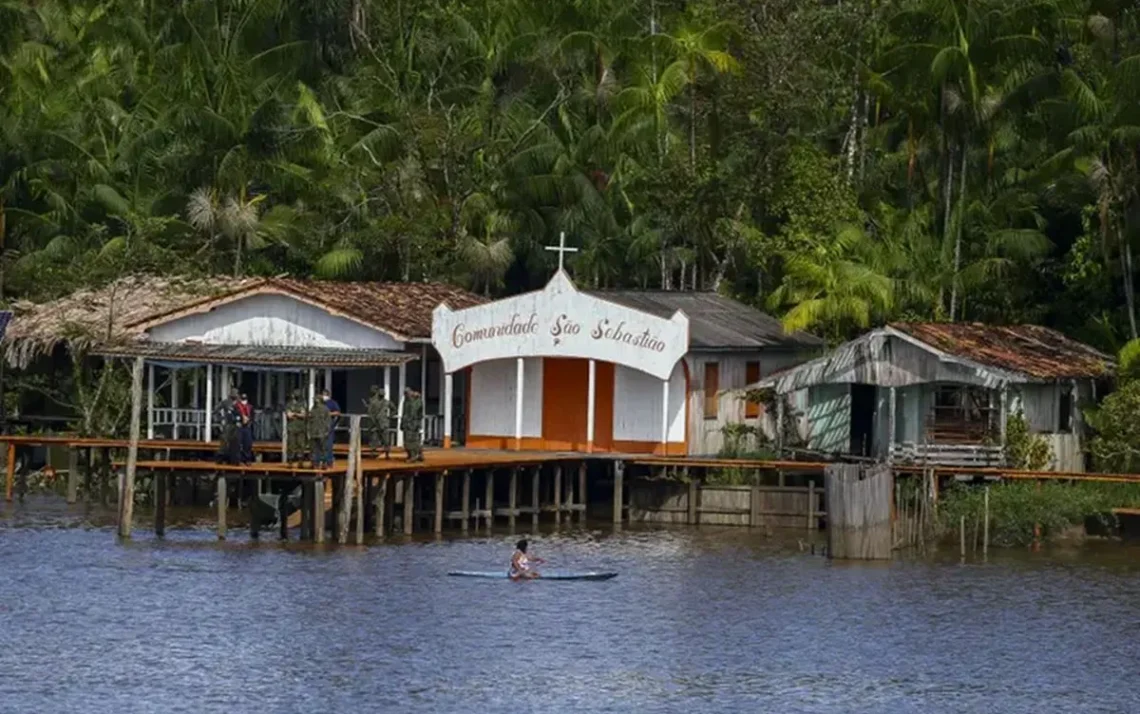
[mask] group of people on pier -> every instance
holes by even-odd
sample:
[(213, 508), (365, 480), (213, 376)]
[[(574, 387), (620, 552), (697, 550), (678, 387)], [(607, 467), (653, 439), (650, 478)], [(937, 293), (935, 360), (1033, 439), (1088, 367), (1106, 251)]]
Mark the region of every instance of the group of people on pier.
[[(334, 462), (333, 450), (335, 433), (341, 414), (341, 407), (332, 397), (328, 389), (323, 389), (311, 405), (305, 406), (302, 390), (293, 390), (292, 396), (285, 408), (286, 424), (286, 458), (289, 463), (300, 464), (307, 460), (316, 468), (330, 468)], [(246, 395), (234, 389), (218, 408), (222, 433), (218, 462), (232, 464), (248, 464), (253, 462), (253, 408)], [(375, 458), (383, 451), (385, 458), (390, 458), (393, 430), (391, 421), (398, 411), (379, 386), (374, 385), (365, 403), (370, 447)], [(422, 432), (424, 410), (422, 396), (410, 387), (405, 390), (405, 397), (400, 415), (400, 428), (404, 437), (404, 444), (408, 461), (423, 461)]]

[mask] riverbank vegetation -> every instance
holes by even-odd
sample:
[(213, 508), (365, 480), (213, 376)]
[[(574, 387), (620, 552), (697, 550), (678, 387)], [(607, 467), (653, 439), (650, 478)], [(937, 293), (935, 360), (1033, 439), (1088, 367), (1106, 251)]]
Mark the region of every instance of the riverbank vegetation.
[(583, 285), (723, 290), (835, 339), (891, 318), (1042, 322), (1110, 350), (1135, 336), (1136, 138), (1140, 128), (1140, 10), (1117, 0), (894, 0), (837, 3), (794, 0), (422, 0), (331, 0), (297, 4), (274, 0), (45, 0), (0, 5), (0, 230), (3, 297), (45, 298), (130, 271), (300, 275), (339, 279), (457, 280), (490, 295), (536, 287), (549, 278), (553, 257), (541, 249), (563, 231), (580, 251), (569, 264)]
[[(1043, 540), (1062, 538), (1078, 527), (1093, 526), (1093, 530), (1114, 532), (1117, 519), (1111, 514), (1114, 508), (1140, 508), (1140, 484), (1085, 482), (1074, 483), (1013, 481), (989, 485), (990, 538), (992, 544), (1000, 546), (1020, 546), (1032, 543), (1038, 531)], [(935, 524), (940, 537), (957, 539), (963, 516), (966, 524), (967, 542), (972, 544), (976, 533), (980, 537), (985, 511), (985, 488), (954, 483), (940, 493)]]

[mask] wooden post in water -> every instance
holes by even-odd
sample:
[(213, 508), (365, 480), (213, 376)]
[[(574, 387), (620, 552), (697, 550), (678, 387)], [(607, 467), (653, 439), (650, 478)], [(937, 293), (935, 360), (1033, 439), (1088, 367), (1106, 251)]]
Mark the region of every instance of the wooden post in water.
[(463, 476), (461, 500), (462, 499), (461, 507), (462, 531), (467, 534), (469, 528), (470, 510), (471, 478), (471, 472), (469, 469), (464, 471)]
[(441, 471), (436, 473), (435, 478), (434, 501), (434, 509), (433, 532), (438, 535), (442, 533), (444, 499), (445, 477), (445, 472)]
[(561, 524), (562, 495), (562, 469), (561, 464), (555, 464), (554, 469), (554, 516), (555, 524)]
[(699, 522), (698, 502), (699, 498), (699, 485), (696, 480), (691, 478), (688, 484), (687, 517), (687, 524), (696, 526)]
[(577, 500), (581, 507), (579, 514), (579, 523), (585, 523), (588, 504), (587, 491), (587, 467), (584, 461), (579, 464), (578, 481), (578, 493)]
[(346, 472), (343, 478), (336, 519), (337, 533), (336, 539), (338, 544), (347, 544), (355, 488), (359, 477), (358, 468), (358, 450), (361, 422), (361, 415), (350, 415), (350, 428), (349, 449)]
[(69, 448), (68, 459), (68, 465), (67, 488), (66, 503), (71, 504), (76, 503), (79, 483), (79, 453), (78, 448)]
[(403, 531), (405, 535), (409, 535), (413, 534), (414, 507), (415, 473), (408, 475), (404, 481), (403, 502)]
[(493, 527), (494, 519), (494, 468), (487, 470), (485, 489), (485, 505), (486, 519), (485, 524), (488, 531)]
[(537, 527), (539, 522), (540, 504), (541, 470), (541, 466), (535, 466), (532, 475), (532, 526)]
[(816, 496), (814, 480), (809, 480), (808, 496), (807, 503), (807, 529), (810, 534), (817, 530), (818, 524), (815, 513)]
[(865, 477), (860, 466), (851, 464), (830, 464), (825, 469), (825, 491), (828, 525), (828, 557), (838, 559), (890, 559), (892, 550), (890, 509), (893, 477), (890, 467), (884, 465), (876, 466), (866, 470)]
[[(260, 522), (257, 503), (260, 499), (262, 491), (262, 479), (258, 478), (255, 481), (255, 491), (249, 502), (250, 534), (251, 539), (255, 540), (259, 539), (260, 531)], [(239, 505), (240, 501), (241, 486), (239, 486)], [(243, 482), (239, 480), (239, 484)]]
[[(133, 518), (134, 490), (138, 456), (138, 443), (140, 438), (144, 358), (136, 357), (132, 372), (132, 397), (130, 427), (130, 437), (126, 468), (122, 485), (118, 512), (119, 518), (119, 536), (126, 538), (130, 537)], [(14, 465), (14, 460), (9, 465), (10, 472)]]
[(374, 534), (377, 538), (383, 537), (385, 533), (385, 510), (387, 497), (388, 475), (384, 474), (377, 478), (375, 489), (375, 495), (373, 501), (373, 508), (374, 514), (373, 518)]
[(517, 506), (517, 484), (518, 468), (516, 467), (511, 469), (509, 484), (509, 525), (512, 529), (516, 526)]
[(153, 474), (155, 499), (155, 514), (154, 529), (156, 537), (163, 537), (165, 533), (165, 525), (167, 506), (167, 474)]
[(356, 503), (356, 523), (355, 528), (356, 544), (361, 546), (364, 542), (365, 516), (365, 487), (367, 483), (363, 471), (361, 440), (361, 435), (359, 430), (355, 438), (356, 452), (355, 477)]
[(5, 498), (7, 502), (13, 501), (13, 491), (16, 463), (16, 447), (14, 442), (8, 442), (6, 452), (6, 475)]
[(225, 477), (218, 473), (216, 480), (216, 494), (217, 530), (217, 536), (219, 540), (225, 540), (226, 535), (227, 486)]
[(964, 515), (960, 517), (960, 557), (964, 562), (966, 555), (966, 547), (965, 524), (965, 517)]
[(989, 486), (986, 486), (984, 494), (984, 516), (983, 539), (983, 556), (988, 558), (989, 530), (989, 523), (990, 519), (989, 514)]
[(326, 479), (323, 475), (314, 480), (313, 489), (313, 539), (315, 543), (323, 543), (325, 539), (326, 529), (325, 495), (326, 483)]
[(752, 485), (750, 493), (750, 508), (749, 527), (759, 527), (761, 523), (760, 509), (762, 496), (758, 485)]
[(613, 510), (613, 523), (620, 525), (623, 519), (623, 493), (624, 465), (616, 460), (613, 464), (614, 477)]

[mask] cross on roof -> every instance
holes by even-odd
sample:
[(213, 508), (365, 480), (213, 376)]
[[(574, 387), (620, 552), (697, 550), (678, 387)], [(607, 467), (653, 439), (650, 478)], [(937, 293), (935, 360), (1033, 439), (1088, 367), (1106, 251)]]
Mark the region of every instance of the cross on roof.
[(569, 248), (565, 246), (565, 232), (560, 232), (559, 246), (546, 246), (544, 250), (558, 252), (559, 266), (558, 264), (559, 272), (563, 270), (564, 255), (568, 252), (571, 253), (578, 252), (578, 248)]

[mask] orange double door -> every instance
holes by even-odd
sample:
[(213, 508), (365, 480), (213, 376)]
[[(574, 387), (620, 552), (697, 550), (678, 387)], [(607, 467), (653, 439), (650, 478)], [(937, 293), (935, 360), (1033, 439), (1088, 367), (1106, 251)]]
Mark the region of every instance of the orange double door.
[[(542, 433), (543, 449), (558, 451), (587, 451), (587, 440), (589, 378), (589, 361), (582, 359), (560, 358), (545, 358), (543, 365)], [(594, 451), (610, 451), (613, 445), (614, 367), (612, 363), (598, 361), (596, 366)]]

